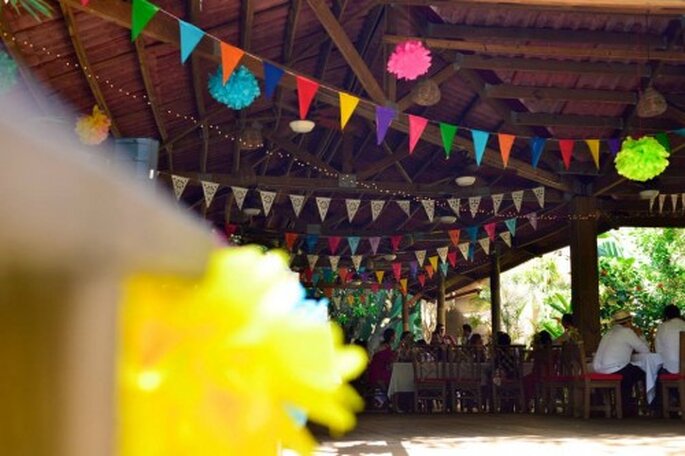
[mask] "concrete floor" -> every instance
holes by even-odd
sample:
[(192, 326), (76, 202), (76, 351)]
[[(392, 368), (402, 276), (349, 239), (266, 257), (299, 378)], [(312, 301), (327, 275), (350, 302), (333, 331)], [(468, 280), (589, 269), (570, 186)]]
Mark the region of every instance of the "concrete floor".
[(358, 426), (354, 431), (340, 439), (333, 439), (324, 433), (316, 436), (322, 444), (315, 454), (319, 456), (366, 455), (372, 456), (407, 455), (435, 456), (460, 454), (478, 456), (496, 454), (503, 456), (584, 456), (613, 455), (666, 456), (685, 455), (685, 421), (639, 418), (621, 420), (596, 418), (586, 421), (564, 417), (550, 416), (503, 414), (402, 415), (374, 414), (360, 416)]

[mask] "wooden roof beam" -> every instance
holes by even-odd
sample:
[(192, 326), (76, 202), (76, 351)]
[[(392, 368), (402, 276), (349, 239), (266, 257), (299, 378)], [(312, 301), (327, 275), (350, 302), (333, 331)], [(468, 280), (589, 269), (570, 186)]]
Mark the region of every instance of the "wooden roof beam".
[(98, 105), (111, 121), (110, 130), (114, 137), (121, 137), (121, 133), (111, 112), (107, 104), (106, 100), (99, 84), (95, 77), (91, 77), (93, 74), (89, 60), (77, 29), (73, 12), (67, 1), (60, 0), (60, 5), (72, 44), (82, 72)]
[[(205, 84), (203, 80), (200, 57), (191, 53), (192, 80), (195, 102), (199, 119), (206, 117), (206, 108), (204, 95), (206, 90)], [(199, 126), (201, 133), (203, 143), (202, 150), (200, 157), (200, 168), (202, 172), (206, 172), (209, 149), (209, 130), (206, 124), (202, 122)], [(187, 8), (189, 11), (189, 18), (191, 23), (197, 23), (200, 15), (200, 0), (188, 0)]]
[[(326, 36), (320, 45), (315, 74), (315, 77), (319, 79), (325, 79), (325, 74), (329, 59), (333, 46), (333, 42), (330, 36)], [(340, 21), (340, 19), (345, 10), (348, 0), (335, 0), (332, 4), (332, 12), (336, 20)]]
[(544, 56), (548, 57), (571, 58), (594, 58), (612, 61), (652, 60), (676, 63), (685, 63), (685, 53), (678, 51), (638, 48), (632, 49), (576, 47), (578, 48), (508, 43), (491, 43), (486, 40), (478, 41), (474, 40), (468, 41), (430, 38), (402, 35), (386, 35), (382, 38), (385, 43), (398, 44), (408, 40), (422, 40), (429, 48), (462, 51), (467, 51), (485, 54), (509, 54), (536, 57)]
[(517, 125), (540, 126), (558, 126), (591, 127), (619, 129), (623, 127), (623, 120), (619, 117), (606, 117), (583, 115), (549, 114), (550, 113), (530, 113), (514, 112), (511, 116), (512, 122)]
[(408, 5), (423, 6), (446, 6), (479, 7), (490, 9), (497, 8), (518, 8), (539, 10), (541, 9), (558, 10), (574, 12), (593, 12), (632, 14), (677, 15), (685, 14), (685, 6), (682, 2), (671, 0), (623, 0), (619, 1), (613, 0), (377, 0), (382, 4)]
[(637, 93), (630, 91), (619, 91), (603, 90), (542, 87), (520, 86), (509, 84), (499, 84), (497, 85), (485, 84), (485, 95), (490, 98), (516, 99), (552, 100), (575, 101), (584, 101), (604, 103), (625, 104), (637, 104)]

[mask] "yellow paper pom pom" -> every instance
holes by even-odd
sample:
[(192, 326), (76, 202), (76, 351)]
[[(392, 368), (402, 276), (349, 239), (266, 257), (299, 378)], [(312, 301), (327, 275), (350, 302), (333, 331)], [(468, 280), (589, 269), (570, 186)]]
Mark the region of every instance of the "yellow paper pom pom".
[(363, 408), (363, 401), (346, 382), (360, 373), (366, 362), (365, 352), (357, 347), (343, 345), (342, 332), (336, 325), (307, 317), (301, 306), (304, 295), (296, 275), (289, 271), (284, 256), (271, 252), (264, 254), (259, 248), (241, 247), (218, 251), (210, 260), (205, 276), (198, 280), (141, 276), (131, 279), (127, 284), (121, 322), (119, 373), (120, 425), (119, 442), (120, 454), (125, 456), (190, 455), (275, 455), (280, 445), (308, 455), (314, 448), (315, 442), (306, 429), (298, 425), (291, 413), (293, 409), (306, 413), (309, 418), (342, 433), (355, 425), (354, 411)]
[(82, 142), (88, 145), (97, 145), (103, 142), (108, 137), (111, 121), (97, 105), (95, 105), (91, 115), (85, 115), (80, 117), (76, 124), (75, 130)]

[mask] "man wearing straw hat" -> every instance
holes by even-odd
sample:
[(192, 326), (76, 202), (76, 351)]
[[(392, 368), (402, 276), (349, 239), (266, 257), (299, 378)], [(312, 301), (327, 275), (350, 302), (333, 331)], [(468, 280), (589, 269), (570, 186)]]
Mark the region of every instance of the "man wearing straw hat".
[(596, 372), (606, 374), (622, 374), (621, 386), (622, 402), (624, 414), (628, 416), (637, 414), (637, 405), (631, 398), (633, 386), (640, 380), (644, 381), (645, 375), (644, 370), (630, 363), (633, 352), (644, 353), (649, 353), (649, 349), (645, 340), (641, 337), (640, 330), (632, 325), (632, 315), (624, 310), (618, 310), (612, 317), (613, 326), (602, 338), (593, 361), (593, 367)]

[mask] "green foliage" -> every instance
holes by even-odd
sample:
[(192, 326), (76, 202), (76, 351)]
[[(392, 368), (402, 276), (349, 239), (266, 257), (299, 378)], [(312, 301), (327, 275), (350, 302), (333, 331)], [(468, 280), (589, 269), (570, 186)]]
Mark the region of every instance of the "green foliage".
[(37, 20), (40, 20), (42, 15), (45, 18), (50, 18), (52, 15), (52, 7), (44, 0), (0, 0), (0, 13), (3, 7), (12, 6), (18, 14), (23, 9), (31, 15)]

